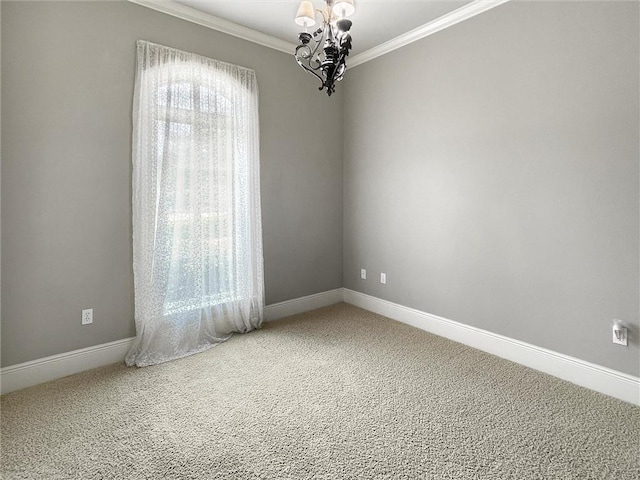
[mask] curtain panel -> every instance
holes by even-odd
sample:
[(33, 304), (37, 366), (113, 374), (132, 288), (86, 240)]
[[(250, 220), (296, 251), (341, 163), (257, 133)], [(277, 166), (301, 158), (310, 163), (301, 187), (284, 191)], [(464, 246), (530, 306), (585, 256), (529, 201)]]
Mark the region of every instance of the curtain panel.
[(133, 256), (136, 339), (126, 358), (127, 365), (148, 366), (196, 353), (227, 339), (234, 332), (247, 332), (262, 325), (264, 306), (263, 261), (260, 204), (258, 93), (255, 74), (252, 70), (144, 41), (137, 41), (137, 67), (133, 106), (133, 206)]

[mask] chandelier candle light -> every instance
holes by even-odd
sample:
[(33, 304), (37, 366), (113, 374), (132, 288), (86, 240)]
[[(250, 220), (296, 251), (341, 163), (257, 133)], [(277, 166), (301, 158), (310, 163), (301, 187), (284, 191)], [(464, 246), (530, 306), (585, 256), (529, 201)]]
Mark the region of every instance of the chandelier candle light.
[[(298, 36), (300, 43), (297, 47), (294, 54), (296, 61), (303, 69), (317, 77), (322, 83), (318, 90), (326, 89), (326, 93), (330, 96), (335, 92), (335, 82), (342, 80), (346, 70), (346, 59), (352, 46), (351, 36), (349, 31), (353, 23), (346, 18), (355, 12), (354, 0), (326, 0), (324, 10), (314, 9), (312, 1), (301, 1), (299, 8), (294, 22), (305, 28)], [(322, 14), (322, 25), (312, 33), (308, 33), (308, 28), (316, 25), (316, 13)]]

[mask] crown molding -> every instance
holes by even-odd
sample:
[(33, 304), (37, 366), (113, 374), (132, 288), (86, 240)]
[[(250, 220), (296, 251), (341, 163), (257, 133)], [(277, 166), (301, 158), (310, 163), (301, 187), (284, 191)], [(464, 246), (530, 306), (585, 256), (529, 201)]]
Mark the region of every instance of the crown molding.
[[(257, 31), (187, 6), (171, 0), (127, 0), (128, 2), (148, 8), (224, 33), (264, 46), (286, 53), (291, 54), (295, 51), (296, 45), (278, 38)], [(440, 31), (505, 3), (510, 0), (475, 0), (461, 7), (432, 21), (359, 54), (353, 56), (348, 63), (350, 67), (354, 67)]]
[(158, 11), (211, 29), (243, 39), (257, 44), (283, 52), (291, 54), (295, 51), (296, 45), (278, 38), (257, 31), (187, 6), (171, 0), (126, 0), (129, 2)]
[(474, 1), (436, 19), (368, 50), (352, 57), (348, 63), (349, 67), (354, 67), (421, 39), (461, 22), (486, 11), (508, 2), (510, 0), (474, 0)]

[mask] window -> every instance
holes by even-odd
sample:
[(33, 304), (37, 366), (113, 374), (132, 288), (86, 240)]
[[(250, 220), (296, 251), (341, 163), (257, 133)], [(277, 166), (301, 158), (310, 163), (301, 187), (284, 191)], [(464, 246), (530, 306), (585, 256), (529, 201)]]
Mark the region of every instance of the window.
[(133, 363), (159, 363), (140, 358), (153, 352), (161, 361), (201, 349), (223, 338), (231, 331), (248, 331), (261, 323), (264, 299), (260, 213), (257, 90), (254, 71), (139, 40), (134, 113), (133, 157), (134, 263), (137, 332), (146, 330), (157, 345), (147, 348), (142, 344)]

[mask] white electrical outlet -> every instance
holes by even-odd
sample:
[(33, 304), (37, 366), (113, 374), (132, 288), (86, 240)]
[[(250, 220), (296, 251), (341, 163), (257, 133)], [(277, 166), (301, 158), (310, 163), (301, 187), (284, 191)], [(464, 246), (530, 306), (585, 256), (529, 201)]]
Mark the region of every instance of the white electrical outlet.
[(366, 269), (362, 268), (361, 271), (360, 275), (361, 279), (365, 280), (366, 278)]
[(93, 309), (85, 309), (83, 310), (82, 311), (82, 325), (87, 325), (92, 323), (93, 321)]
[(386, 273), (381, 273), (380, 276), (380, 283), (382, 284), (386, 284)]
[(612, 340), (614, 344), (620, 344), (618, 345), (628, 346), (628, 332), (627, 328), (623, 326), (619, 320), (614, 320), (612, 331)]

